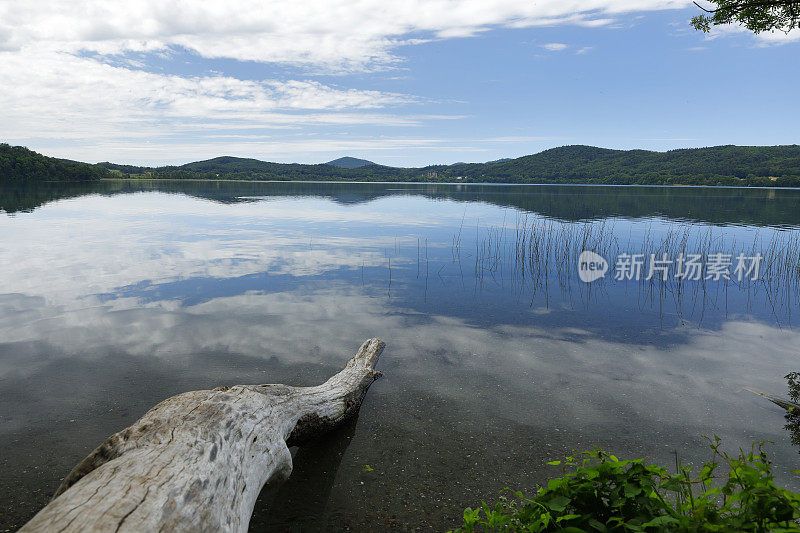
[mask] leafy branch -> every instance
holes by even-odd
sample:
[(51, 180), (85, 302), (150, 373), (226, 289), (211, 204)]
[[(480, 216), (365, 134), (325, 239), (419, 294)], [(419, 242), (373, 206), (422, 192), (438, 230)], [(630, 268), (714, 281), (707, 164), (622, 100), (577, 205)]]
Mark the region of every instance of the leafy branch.
[(710, 0), (714, 8), (706, 8), (694, 1), (695, 5), (707, 14), (695, 16), (691, 21), (691, 26), (700, 31), (709, 32), (712, 26), (738, 23), (754, 33), (777, 30), (787, 33), (793, 29), (800, 28), (800, 1), (796, 0)]

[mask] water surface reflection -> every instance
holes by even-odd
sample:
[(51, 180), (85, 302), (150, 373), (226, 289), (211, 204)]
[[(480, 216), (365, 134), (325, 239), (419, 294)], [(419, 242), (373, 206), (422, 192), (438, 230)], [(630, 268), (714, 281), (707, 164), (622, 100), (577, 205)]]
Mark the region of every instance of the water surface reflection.
[[(795, 316), (784, 313), (777, 322), (770, 309), (733, 290), (694, 319), (640, 299), (637, 287), (609, 284), (595, 295), (552, 287), (549, 296), (528, 297), (507, 276), (476, 285), (475, 270), (466, 258), (482, 233), (463, 230), (463, 264), (452, 261), (453, 235), (465, 226), (498, 226), (518, 215), (552, 216), (521, 207), (537, 201), (518, 189), (468, 190), (462, 200), (454, 192), (412, 195), (379, 189), (368, 201), (346, 201), (329, 197), (329, 186), (269, 194), (251, 184), (221, 186), (227, 198), (264, 197), (226, 203), (163, 191), (127, 191), (124, 183), (118, 194), (78, 196), (0, 218), (0, 451), (4, 474), (0, 479), (0, 526), (17, 527), (46, 502), (64, 474), (106, 436), (131, 423), (162, 398), (187, 390), (237, 383), (281, 382), (314, 385), (339, 369), (365, 337), (379, 336), (389, 344), (379, 364), (385, 375), (370, 391), (358, 419), (326, 440), (297, 451), (294, 478), (275, 493), (261, 495), (252, 528), (282, 527), (301, 516), (307, 528), (452, 527), (464, 507), (492, 497), (504, 486), (530, 488), (553, 474), (544, 462), (597, 443), (621, 455), (671, 462), (675, 451), (687, 462), (707, 459), (701, 435), (719, 434), (732, 447), (770, 438), (780, 480), (798, 489), (797, 458), (780, 409), (744, 391), (744, 387), (783, 393), (786, 373), (798, 369)], [(657, 191), (648, 191), (664, 213), (656, 216), (647, 204), (616, 215), (619, 229), (633, 235), (646, 225), (676, 222), (662, 214), (682, 209)], [(748, 218), (767, 198), (748, 190), (741, 198), (745, 215), (740, 220), (711, 208), (698, 219), (742, 224), (742, 236), (753, 228)], [(784, 212), (795, 193), (779, 191), (778, 208), (758, 223), (763, 235), (798, 222)], [(572, 191), (574, 205), (591, 205), (594, 192)], [(360, 184), (338, 191), (347, 198), (364, 196)], [(617, 203), (637, 202), (639, 191)], [(770, 223), (785, 215), (779, 228)]]

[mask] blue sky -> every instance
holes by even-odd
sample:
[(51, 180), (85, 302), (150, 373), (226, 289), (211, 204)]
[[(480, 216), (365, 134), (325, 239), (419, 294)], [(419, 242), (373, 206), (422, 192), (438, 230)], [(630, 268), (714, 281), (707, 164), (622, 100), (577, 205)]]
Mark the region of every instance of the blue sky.
[(800, 110), (794, 105), (800, 74), (797, 64), (800, 36), (777, 34), (757, 36), (732, 26), (703, 35), (687, 25), (697, 8), (679, 0), (643, 0), (631, 8), (625, 0), (593, 0), (588, 10), (561, 2), (505, 0), (481, 4), (470, 1), (438, 0), (399, 2), (308, 3), (301, 8), (278, 0), (263, 9), (245, 0), (215, 7), (142, 1), (136, 9), (83, 0), (73, 11), (40, 4), (37, 11), (5, 4), (0, 12), (0, 107), (7, 116), (0, 126), (0, 140), (62, 157), (146, 164), (182, 163), (226, 154), (274, 161), (323, 162), (346, 154), (396, 166), (490, 160), (528, 154), (568, 143), (657, 150), (725, 144), (760, 145), (800, 143)]

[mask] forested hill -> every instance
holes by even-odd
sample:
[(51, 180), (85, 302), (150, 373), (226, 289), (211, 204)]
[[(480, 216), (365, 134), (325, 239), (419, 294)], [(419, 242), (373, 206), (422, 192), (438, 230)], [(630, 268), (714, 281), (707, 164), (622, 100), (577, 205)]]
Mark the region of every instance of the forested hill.
[(396, 180), (405, 181), (421, 174), (420, 169), (397, 168), (379, 165), (362, 166), (357, 168), (344, 168), (328, 164), (275, 163), (253, 159), (224, 156), (207, 160), (189, 163), (181, 166), (147, 167), (114, 164), (105, 162), (98, 164), (126, 177), (146, 177), (176, 179), (194, 178), (205, 179), (307, 180), (370, 181)]
[(532, 183), (656, 184), (691, 185), (800, 186), (800, 145), (757, 147), (725, 146), (657, 152), (641, 150), (616, 150), (585, 146), (568, 146), (547, 150), (533, 155), (485, 163), (461, 163), (450, 165), (434, 165), (418, 168), (394, 168), (375, 164), (353, 168), (342, 168), (327, 164), (312, 165), (275, 163), (231, 157), (223, 157), (177, 166), (153, 168), (126, 166), (100, 163), (128, 177), (151, 177), (170, 178), (363, 181), (394, 181)]
[(112, 173), (107, 169), (101, 166), (49, 157), (45, 156), (21, 146), (11, 146), (7, 144), (0, 144), (0, 182), (7, 183), (23, 183), (56, 181), (61, 182), (75, 182), (96, 180), (106, 177), (112, 177)]
[(586, 146), (565, 146), (518, 158), (484, 163), (459, 163), (451, 165), (434, 165), (418, 168), (397, 168), (374, 164), (351, 168), (344, 168), (330, 164), (275, 163), (234, 157), (219, 157), (178, 166), (148, 167), (102, 163), (92, 165), (46, 157), (21, 147), (0, 146), (0, 181), (79, 181), (110, 177), (132, 178), (355, 181), (415, 181), (440, 182), (637, 184), (672, 185), (789, 186), (800, 186), (800, 145), (758, 147), (724, 146), (656, 152), (641, 150), (616, 150)]
[(547, 150), (537, 154), (494, 163), (454, 165), (437, 170), (443, 175), (459, 175), (499, 182), (565, 182), (678, 184), (734, 184), (738, 181), (779, 181), (784, 184), (800, 185), (800, 145), (759, 147), (725, 146), (657, 152), (641, 150), (615, 150), (586, 146), (569, 146)]

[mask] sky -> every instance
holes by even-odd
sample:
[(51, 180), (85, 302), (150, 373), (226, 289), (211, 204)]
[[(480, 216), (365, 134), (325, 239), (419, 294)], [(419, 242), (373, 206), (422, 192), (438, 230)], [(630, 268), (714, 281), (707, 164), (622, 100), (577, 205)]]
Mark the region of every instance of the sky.
[(227, 155), (281, 162), (319, 163), (347, 155), (394, 166), (483, 161), (526, 155), (557, 146), (583, 144), (612, 148), (661, 150), (726, 144), (763, 145), (800, 143), (800, 108), (795, 105), (800, 81), (800, 32), (755, 35), (737, 26), (720, 27), (705, 35), (689, 27), (689, 19), (700, 11), (690, 0), (237, 0), (208, 2), (145, 0), (122, 2), (88, 0), (19, 2), (0, 0), (0, 142), (27, 146), (48, 155), (92, 162), (105, 161), (150, 165), (177, 164)]

